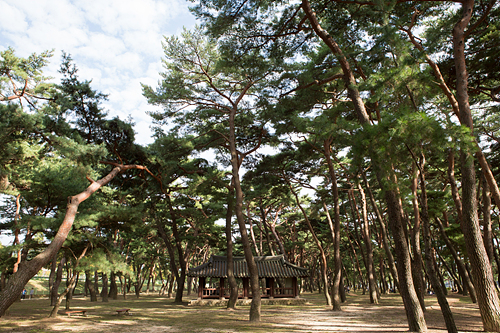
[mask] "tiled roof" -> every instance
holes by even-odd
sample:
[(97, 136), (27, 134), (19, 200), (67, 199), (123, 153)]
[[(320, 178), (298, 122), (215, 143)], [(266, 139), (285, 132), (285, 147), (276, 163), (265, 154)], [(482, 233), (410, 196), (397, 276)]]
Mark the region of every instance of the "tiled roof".
[[(276, 256), (254, 256), (257, 265), (259, 277), (261, 278), (268, 277), (280, 278), (291, 277), (305, 277), (309, 275), (306, 268), (302, 268), (285, 261), (283, 255)], [(189, 269), (188, 276), (195, 277), (227, 277), (227, 260), (226, 256), (212, 256), (209, 261), (197, 267)], [(246, 261), (244, 257), (234, 257), (234, 274), (236, 278), (249, 277), (248, 269)]]

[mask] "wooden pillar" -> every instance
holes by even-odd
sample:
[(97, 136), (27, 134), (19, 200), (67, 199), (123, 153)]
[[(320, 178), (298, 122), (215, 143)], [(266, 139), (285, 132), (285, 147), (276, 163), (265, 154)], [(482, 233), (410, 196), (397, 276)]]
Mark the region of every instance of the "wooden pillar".
[(269, 282), (270, 294), (269, 296), (271, 300), (272, 299), (274, 298), (275, 284), (275, 280), (274, 278), (270, 278)]
[(224, 278), (222, 277), (220, 278), (219, 289), (219, 299), (223, 299), (225, 298), (224, 295)]
[(295, 298), (299, 298), (298, 290), (297, 277), (293, 277), (292, 279), (292, 283), (293, 295)]
[(198, 295), (198, 299), (202, 299), (203, 297), (203, 290), (205, 287), (205, 277), (199, 277)]
[(249, 295), (249, 278), (245, 277), (243, 279), (242, 277), (243, 291), (243, 297), (244, 299), (248, 299)]

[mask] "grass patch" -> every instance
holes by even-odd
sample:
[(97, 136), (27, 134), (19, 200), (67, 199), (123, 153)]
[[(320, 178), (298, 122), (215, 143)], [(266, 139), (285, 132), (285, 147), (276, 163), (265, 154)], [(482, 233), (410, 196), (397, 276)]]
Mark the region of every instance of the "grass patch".
[[(324, 296), (318, 293), (302, 295), (309, 301), (305, 304), (295, 305), (262, 305), (262, 321), (258, 323), (249, 322), (249, 306), (240, 306), (233, 312), (220, 307), (191, 307), (186, 304), (175, 304), (173, 300), (153, 294), (143, 295), (138, 299), (133, 295), (129, 295), (125, 301), (121, 295), (118, 300), (90, 302), (89, 298), (77, 297), (71, 301), (71, 310), (86, 309), (88, 317), (84, 317), (78, 314), (67, 317), (64, 313), (64, 301), (58, 318), (47, 318), (51, 310), (47, 297), (17, 302), (10, 308), (10, 315), (0, 318), (0, 332), (108, 332), (112, 333), (135, 332), (198, 332), (202, 333), (227, 332), (254, 332), (258, 333), (277, 332), (337, 332), (348, 331), (352, 332), (395, 331), (403, 332), (408, 330), (405, 314), (400, 296), (396, 294), (384, 295), (379, 305), (370, 304), (368, 295), (362, 295), (351, 292), (348, 296), (348, 301), (342, 305), (343, 311), (334, 313), (325, 303)], [(457, 315), (464, 319), (459, 326), (461, 331), (481, 331), (482, 327), (477, 306), (462, 300), (462, 296), (452, 295), (461, 300), (453, 302), (462, 308)], [(439, 309), (435, 308), (436, 301), (434, 297), (427, 297), (425, 303), (430, 305), (425, 317), (431, 332), (445, 332)], [(130, 316), (116, 313), (117, 309), (130, 309)], [(186, 301), (195, 296), (185, 296)], [(468, 308), (463, 310), (466, 303)]]

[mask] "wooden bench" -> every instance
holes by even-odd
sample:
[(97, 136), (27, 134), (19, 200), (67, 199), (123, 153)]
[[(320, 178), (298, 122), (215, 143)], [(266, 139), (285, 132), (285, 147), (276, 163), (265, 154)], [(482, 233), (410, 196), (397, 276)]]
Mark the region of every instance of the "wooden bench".
[(88, 316), (86, 314), (87, 310), (75, 310), (71, 311), (67, 311), (65, 312), (68, 316), (69, 317), (72, 315), (70, 314), (81, 313), (84, 317)]
[(129, 312), (130, 309), (118, 309), (120, 310), (116, 310), (117, 314), (124, 313), (126, 315), (130, 315)]

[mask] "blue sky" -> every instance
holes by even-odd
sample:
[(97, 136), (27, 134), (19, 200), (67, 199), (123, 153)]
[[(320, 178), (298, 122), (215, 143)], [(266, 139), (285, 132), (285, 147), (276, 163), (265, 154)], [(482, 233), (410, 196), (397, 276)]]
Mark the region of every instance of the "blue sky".
[[(0, 0), (0, 11), (2, 15), (0, 22), (0, 51), (13, 47), (18, 56), (26, 57), (32, 54), (54, 49), (54, 55), (49, 66), (45, 69), (45, 74), (54, 77), (57, 82), (62, 50), (70, 54), (79, 69), (80, 79), (92, 80), (92, 88), (109, 95), (109, 101), (103, 105), (111, 117), (118, 116), (124, 120), (130, 115), (134, 119), (137, 143), (144, 144), (152, 142), (149, 117), (145, 112), (155, 108), (147, 104), (142, 94), (140, 83), (155, 86), (160, 78), (163, 37), (179, 34), (185, 26), (188, 30), (195, 26), (195, 20), (188, 10), (188, 2), (183, 0), (86, 0), (82, 1), (58, 0)], [(0, 235), (0, 243), (6, 244), (10, 243), (10, 238)]]
[(148, 105), (142, 95), (140, 83), (155, 86), (159, 79), (158, 73), (162, 71), (161, 60), (163, 53), (161, 45), (163, 37), (179, 34), (184, 27), (190, 29), (195, 26), (195, 19), (188, 10), (188, 2), (183, 0), (86, 0), (82, 1), (70, 0), (0, 0), (0, 9), (2, 16), (0, 23), (0, 51), (13, 46), (17, 55), (25, 57), (34, 52), (39, 53), (45, 50), (54, 50), (54, 55), (45, 73), (57, 79), (62, 51), (70, 54), (79, 69), (80, 79), (92, 79), (92, 88), (109, 95), (109, 101), (103, 105), (110, 117), (119, 116), (122, 120), (131, 115), (135, 122), (136, 139), (139, 144), (152, 143), (149, 117), (145, 112), (155, 108)]

